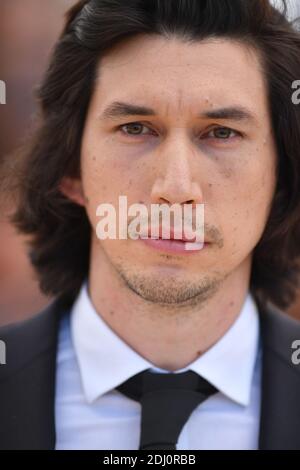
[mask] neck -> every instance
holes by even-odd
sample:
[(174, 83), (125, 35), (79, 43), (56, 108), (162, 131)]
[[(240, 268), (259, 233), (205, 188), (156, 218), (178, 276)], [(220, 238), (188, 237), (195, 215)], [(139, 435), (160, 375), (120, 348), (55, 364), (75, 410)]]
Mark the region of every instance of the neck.
[[(222, 337), (238, 317), (249, 289), (250, 260), (246, 261), (220, 283), (213, 295), (208, 299), (201, 303), (182, 307), (164, 306), (146, 301), (130, 289), (108, 262), (104, 255), (100, 260), (91, 264), (88, 287), (91, 300), (97, 312), (114, 332), (133, 349), (155, 366), (166, 370), (173, 371), (186, 367), (206, 351)], [(92, 256), (93, 261), (96, 257)]]

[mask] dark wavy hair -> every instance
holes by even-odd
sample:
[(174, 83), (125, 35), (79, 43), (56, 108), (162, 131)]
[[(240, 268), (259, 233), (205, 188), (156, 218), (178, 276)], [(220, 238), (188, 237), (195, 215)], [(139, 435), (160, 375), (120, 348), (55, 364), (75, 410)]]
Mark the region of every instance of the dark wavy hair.
[(38, 93), (40, 108), (39, 125), (29, 146), (22, 156), (22, 168), (19, 184), (19, 204), (13, 220), (20, 231), (31, 235), (30, 258), (39, 276), (41, 289), (48, 294), (53, 295), (68, 303), (73, 301), (88, 273), (89, 264), (91, 228), (85, 210), (64, 197), (58, 188), (63, 176), (80, 176), (80, 151), (83, 129), (90, 100), (93, 92), (97, 67), (102, 54), (112, 46), (129, 37), (140, 33), (178, 36), (187, 41), (198, 41), (210, 37), (221, 37), (233, 39), (255, 49), (260, 57), (266, 81), (269, 104), (277, 149), (277, 185), (269, 217), (263, 234), (253, 253), (253, 263), (250, 288), (256, 299), (262, 302), (269, 301), (281, 308), (288, 306), (294, 297), (299, 277), (300, 234), (300, 107), (292, 103), (292, 83), (300, 77), (300, 32), (287, 18), (287, 8), (284, 0), (280, 12), (266, 0), (80, 0), (67, 14), (66, 25), (54, 49), (50, 64)]

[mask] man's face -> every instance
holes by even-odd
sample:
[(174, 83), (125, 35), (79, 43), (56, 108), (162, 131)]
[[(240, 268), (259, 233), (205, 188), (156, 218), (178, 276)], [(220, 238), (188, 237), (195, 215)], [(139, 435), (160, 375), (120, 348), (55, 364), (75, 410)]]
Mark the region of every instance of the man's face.
[[(262, 235), (266, 222), (275, 187), (275, 146), (272, 134), (265, 84), (256, 53), (236, 42), (218, 39), (188, 44), (177, 38), (167, 39), (160, 36), (139, 35), (111, 49), (100, 62), (99, 75), (89, 109), (83, 137), (81, 158), (83, 199), (93, 230), (91, 263), (109, 263), (114, 273), (118, 273), (129, 288), (148, 301), (164, 304), (178, 304), (208, 297), (223, 280), (239, 272), (244, 273), (250, 270), (252, 252)], [(159, 251), (140, 240), (98, 240), (95, 230), (99, 219), (96, 214), (97, 205), (110, 202), (118, 209), (119, 195), (127, 195), (128, 204), (143, 203), (150, 209), (151, 204), (196, 203), (205, 205), (205, 249), (188, 254)], [(104, 112), (114, 101), (153, 109), (153, 114), (119, 115), (109, 116)]]

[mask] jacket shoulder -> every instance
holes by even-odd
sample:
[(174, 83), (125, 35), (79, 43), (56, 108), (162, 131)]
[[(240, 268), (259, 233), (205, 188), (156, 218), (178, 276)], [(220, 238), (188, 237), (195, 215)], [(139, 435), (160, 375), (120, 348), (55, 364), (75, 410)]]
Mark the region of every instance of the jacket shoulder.
[(6, 352), (6, 364), (0, 367), (0, 380), (4, 379), (10, 375), (15, 373), (20, 370), (41, 354), (55, 347), (57, 337), (59, 321), (63, 315), (67, 313), (62, 307), (59, 301), (56, 300), (35, 316), (24, 321), (4, 326), (0, 328), (0, 340), (4, 343)]
[(272, 305), (260, 312), (262, 348), (262, 387), (259, 447), (262, 450), (291, 450), (300, 449), (300, 439), (298, 431), (300, 422), (300, 365), (293, 360), (293, 342), (300, 340), (300, 323)]
[(269, 305), (266, 311), (261, 311), (260, 313), (262, 328), (262, 339), (265, 351), (275, 355), (288, 365), (292, 367), (296, 373), (300, 374), (300, 366), (295, 367), (292, 361), (292, 356), (296, 342), (300, 341), (300, 321), (293, 318), (273, 305)]

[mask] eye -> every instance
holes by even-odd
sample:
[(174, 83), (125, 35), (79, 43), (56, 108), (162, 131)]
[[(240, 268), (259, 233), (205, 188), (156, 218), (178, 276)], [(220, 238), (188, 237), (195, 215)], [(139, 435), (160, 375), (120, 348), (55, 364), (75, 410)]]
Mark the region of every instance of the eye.
[(226, 127), (216, 127), (212, 129), (207, 133), (206, 133), (204, 137), (212, 138), (220, 140), (228, 140), (233, 137), (240, 136), (242, 135), (238, 132)]
[(133, 123), (129, 123), (119, 126), (118, 129), (126, 135), (131, 136), (135, 136), (146, 135), (148, 134), (147, 130), (150, 131), (150, 135), (155, 133), (150, 128), (139, 122), (131, 122)]

